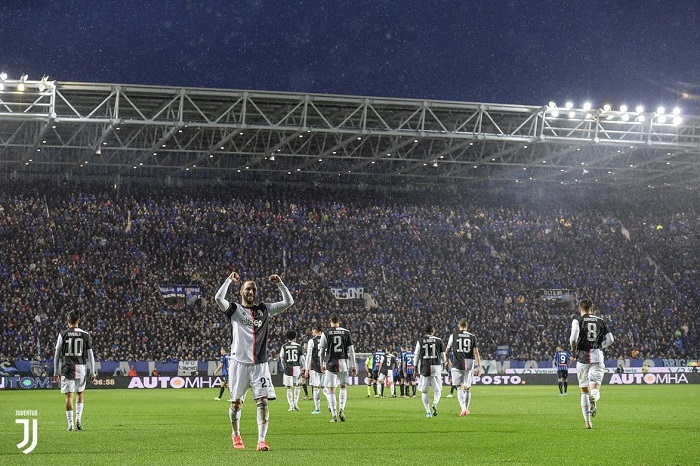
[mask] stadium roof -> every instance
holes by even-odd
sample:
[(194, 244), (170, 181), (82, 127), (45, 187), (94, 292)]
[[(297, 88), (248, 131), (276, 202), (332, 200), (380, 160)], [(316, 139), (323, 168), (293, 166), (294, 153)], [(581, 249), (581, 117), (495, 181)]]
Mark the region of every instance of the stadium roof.
[(368, 97), (90, 83), (25, 81), (6, 80), (0, 93), (0, 164), (6, 177), (57, 176), (120, 180), (163, 181), (170, 184), (185, 180), (268, 182), (334, 183), (397, 186), (492, 186), (526, 184), (629, 188), (669, 186), (691, 190), (700, 180), (700, 117), (606, 109), (563, 108)]

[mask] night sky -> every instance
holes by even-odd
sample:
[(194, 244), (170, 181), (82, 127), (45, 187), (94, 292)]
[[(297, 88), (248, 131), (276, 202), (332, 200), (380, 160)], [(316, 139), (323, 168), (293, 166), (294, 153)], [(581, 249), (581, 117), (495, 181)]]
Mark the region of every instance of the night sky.
[(692, 0), (639, 1), (635, 0), (474, 1), (388, 0), (358, 1), (269, 1), (255, 0), (81, 1), (59, 0), (3, 2), (0, 8), (0, 68), (15, 79), (26, 72), (32, 80), (47, 74), (55, 80), (302, 92), (538, 105), (554, 100), (562, 105), (566, 101), (636, 105), (640, 103), (651, 109), (660, 104), (681, 106), (685, 113), (700, 114), (700, 54), (700, 2)]

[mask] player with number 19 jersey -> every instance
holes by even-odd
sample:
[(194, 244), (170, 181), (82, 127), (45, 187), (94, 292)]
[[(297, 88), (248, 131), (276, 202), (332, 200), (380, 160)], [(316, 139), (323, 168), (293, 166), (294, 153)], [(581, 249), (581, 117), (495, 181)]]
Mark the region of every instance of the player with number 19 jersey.
[(465, 330), (460, 330), (450, 335), (447, 345), (447, 349), (451, 349), (452, 361), (452, 368), (459, 370), (471, 370), (473, 367), (473, 363), (475, 358), (474, 351), (478, 346), (476, 336)]

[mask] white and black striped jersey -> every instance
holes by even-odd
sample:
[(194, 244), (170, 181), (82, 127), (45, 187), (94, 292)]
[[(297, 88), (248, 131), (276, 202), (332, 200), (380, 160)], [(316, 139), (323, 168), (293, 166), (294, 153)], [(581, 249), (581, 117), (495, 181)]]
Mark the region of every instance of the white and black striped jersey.
[(455, 369), (465, 370), (470, 366), (469, 361), (474, 359), (474, 349), (478, 347), (476, 337), (472, 333), (465, 331), (458, 331), (450, 335), (447, 345), (447, 350), (452, 352), (452, 364)]
[(354, 349), (351, 336), (350, 331), (344, 328), (338, 327), (334, 327), (322, 333), (319, 344), (319, 358), (321, 365), (325, 364), (327, 370), (334, 372), (346, 372), (356, 367)]
[(602, 349), (606, 348), (612, 344), (614, 340), (613, 336), (609, 330), (607, 325), (602, 318), (589, 314), (585, 314), (573, 320), (570, 339), (572, 353), (574, 353), (577, 361), (584, 364), (593, 363), (604, 362)]
[(319, 335), (313, 337), (308, 341), (307, 346), (307, 357), (305, 360), (305, 370), (313, 370), (317, 372), (321, 372), (320, 362), (319, 355), (319, 347), (321, 336)]
[(93, 375), (96, 375), (94, 371), (94, 358), (90, 334), (82, 329), (76, 327), (67, 329), (60, 333), (56, 343), (54, 357), (54, 374), (59, 374), (68, 379), (76, 379), (78, 372), (78, 366), (85, 366), (91, 370)]
[(415, 358), (415, 363), (421, 376), (431, 376), (431, 366), (440, 366), (444, 361), (444, 343), (440, 338), (433, 335), (427, 335), (418, 341), (414, 352)]
[(279, 313), (291, 306), (294, 301), (287, 287), (281, 282), (277, 284), (282, 295), (283, 301), (272, 303), (260, 303), (252, 307), (245, 307), (237, 303), (229, 303), (225, 297), (231, 281), (228, 277), (217, 293), (215, 298), (218, 306), (232, 322), (232, 343), (231, 352), (233, 359), (239, 362), (250, 364), (268, 362), (267, 343), (268, 339), (269, 317)]
[(290, 376), (294, 376), (294, 366), (301, 367), (301, 363), (303, 358), (303, 346), (296, 342), (288, 342), (281, 347), (281, 356), (284, 366), (284, 374)]

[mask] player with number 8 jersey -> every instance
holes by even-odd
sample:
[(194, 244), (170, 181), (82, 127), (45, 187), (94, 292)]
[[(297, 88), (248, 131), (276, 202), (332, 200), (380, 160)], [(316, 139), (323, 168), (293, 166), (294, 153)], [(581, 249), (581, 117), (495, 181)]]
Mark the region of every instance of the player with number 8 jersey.
[(577, 363), (577, 375), (581, 392), (581, 406), (586, 428), (592, 428), (591, 418), (597, 415), (597, 403), (600, 397), (599, 389), (602, 383), (605, 370), (603, 350), (614, 342), (613, 336), (603, 319), (592, 314), (593, 309), (592, 302), (585, 298), (579, 304), (580, 316), (572, 321), (570, 340), (572, 352)]

